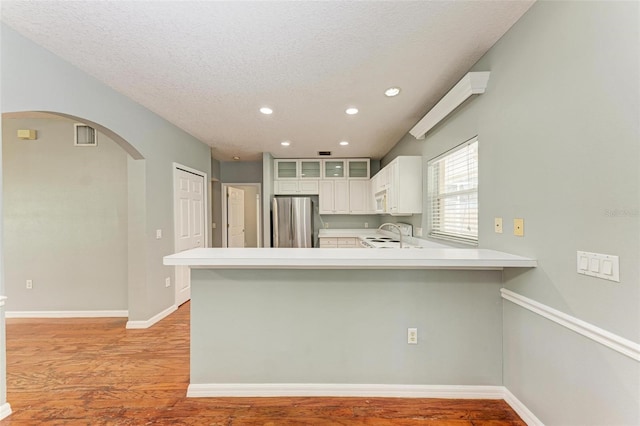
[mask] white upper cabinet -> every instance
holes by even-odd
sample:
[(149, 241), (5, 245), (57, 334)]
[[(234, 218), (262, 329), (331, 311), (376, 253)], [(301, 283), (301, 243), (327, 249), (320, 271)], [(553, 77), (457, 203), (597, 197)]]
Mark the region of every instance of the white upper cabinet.
[(349, 182), (346, 180), (321, 180), (319, 186), (319, 214), (349, 214)]
[(307, 160), (299, 160), (299, 168), (300, 172), (299, 179), (321, 179), (321, 160), (315, 160), (311, 159)]
[(349, 180), (349, 214), (370, 214), (373, 212), (370, 194), (370, 184), (369, 180), (363, 180), (360, 179), (356, 180)]
[(275, 180), (294, 179), (321, 179), (321, 167), (322, 161), (318, 159), (276, 159), (274, 162)]
[(274, 161), (275, 179), (279, 180), (284, 179), (299, 179), (299, 160), (286, 160), (278, 159)]
[(345, 171), (346, 160), (331, 160), (323, 160), (323, 165), (324, 165), (323, 169), (324, 173), (323, 178), (326, 179), (342, 179), (346, 178)]
[(347, 177), (350, 179), (369, 179), (370, 175), (370, 159), (347, 159)]
[(386, 194), (386, 214), (398, 216), (404, 216), (422, 213), (422, 156), (399, 156), (386, 166), (377, 174), (371, 180), (371, 186), (370, 193), (373, 197), (382, 192)]

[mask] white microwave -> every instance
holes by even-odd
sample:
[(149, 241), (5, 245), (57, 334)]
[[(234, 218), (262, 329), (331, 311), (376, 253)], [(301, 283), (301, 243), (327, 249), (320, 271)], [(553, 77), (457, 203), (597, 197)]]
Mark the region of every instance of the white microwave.
[(385, 190), (378, 192), (375, 195), (375, 212), (378, 213), (385, 213), (387, 210), (387, 192), (388, 191)]

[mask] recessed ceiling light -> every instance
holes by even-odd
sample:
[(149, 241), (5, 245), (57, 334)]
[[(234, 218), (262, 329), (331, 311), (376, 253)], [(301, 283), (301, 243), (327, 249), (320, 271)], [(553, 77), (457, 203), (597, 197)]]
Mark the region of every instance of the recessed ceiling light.
[(339, 145), (344, 146), (350, 145), (349, 144), (349, 142), (347, 141), (341, 141), (339, 144)]
[(398, 87), (391, 87), (387, 89), (386, 89), (384, 93), (386, 97), (392, 97), (396, 96), (400, 93), (401, 89)]
[(280, 143), (282, 144), (280, 145), (287, 147), (285, 146), (290, 146), (290, 142), (288, 141), (284, 141)]
[(269, 115), (273, 113), (273, 110), (271, 108), (267, 107), (261, 107), (260, 110), (261, 113), (267, 115)]
[(358, 113), (358, 109), (354, 107), (350, 107), (345, 110), (346, 114), (350, 115), (354, 115)]
[(236, 161), (240, 160), (240, 157), (238, 156), (234, 156), (232, 157), (234, 161)]

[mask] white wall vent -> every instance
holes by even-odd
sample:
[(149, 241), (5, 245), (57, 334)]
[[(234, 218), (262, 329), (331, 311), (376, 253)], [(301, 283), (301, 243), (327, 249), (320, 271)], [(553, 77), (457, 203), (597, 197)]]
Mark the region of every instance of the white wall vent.
[(90, 146), (94, 147), (97, 146), (97, 133), (94, 128), (84, 124), (80, 123), (76, 123), (74, 126), (74, 146)]

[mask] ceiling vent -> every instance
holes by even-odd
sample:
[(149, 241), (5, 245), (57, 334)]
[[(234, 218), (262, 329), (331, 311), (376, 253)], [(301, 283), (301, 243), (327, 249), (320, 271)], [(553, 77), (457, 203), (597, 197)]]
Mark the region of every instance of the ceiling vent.
[(76, 123), (74, 126), (74, 146), (90, 146), (94, 147), (97, 146), (97, 133), (94, 128), (84, 124), (80, 123)]
[(330, 156), (332, 155), (331, 151), (319, 151), (318, 154), (318, 156)]

